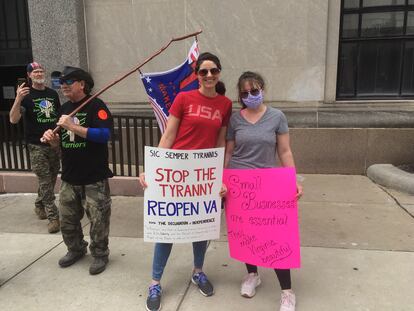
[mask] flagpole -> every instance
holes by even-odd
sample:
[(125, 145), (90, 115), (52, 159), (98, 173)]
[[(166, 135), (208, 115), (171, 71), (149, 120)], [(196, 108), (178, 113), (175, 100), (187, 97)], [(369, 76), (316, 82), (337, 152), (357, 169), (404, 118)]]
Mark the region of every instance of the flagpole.
[[(133, 73), (139, 70), (143, 66), (161, 53), (170, 46), (170, 44), (174, 42), (183, 40), (191, 37), (195, 37), (203, 32), (200, 29), (199, 31), (183, 36), (171, 39), (168, 43), (159, 50), (139, 64), (134, 68), (120, 77), (115, 80), (107, 85), (89, 98), (83, 103), (68, 115), (72, 117), (86, 105), (95, 98), (107, 90), (114, 85), (118, 83)], [(54, 135), (61, 128), (58, 125), (53, 131)]]

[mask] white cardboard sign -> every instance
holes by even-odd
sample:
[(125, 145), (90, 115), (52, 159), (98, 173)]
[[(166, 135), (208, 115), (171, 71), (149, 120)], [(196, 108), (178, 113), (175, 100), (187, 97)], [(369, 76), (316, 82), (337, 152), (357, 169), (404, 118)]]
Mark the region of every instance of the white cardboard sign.
[(221, 199), (219, 195), (222, 183), (224, 155), (224, 148), (217, 148), (197, 150), (174, 150), (145, 146), (145, 176), (148, 187), (145, 191), (144, 198), (144, 242), (179, 243), (218, 239), (220, 234)]

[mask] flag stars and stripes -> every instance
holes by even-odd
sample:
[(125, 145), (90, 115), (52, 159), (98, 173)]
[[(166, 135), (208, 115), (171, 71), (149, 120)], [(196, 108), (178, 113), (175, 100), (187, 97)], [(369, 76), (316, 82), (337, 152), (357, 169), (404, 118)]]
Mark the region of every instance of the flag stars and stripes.
[(160, 129), (162, 134), (165, 130), (170, 108), (175, 98), (179, 92), (192, 90), (198, 88), (198, 81), (193, 74), (194, 70), (193, 66), (189, 65), (197, 58), (198, 52), (197, 42), (194, 43), (190, 50), (192, 61), (185, 61), (180, 65), (168, 71), (146, 74), (141, 73), (140, 77), (143, 84), (149, 97), (149, 102), (152, 107)]

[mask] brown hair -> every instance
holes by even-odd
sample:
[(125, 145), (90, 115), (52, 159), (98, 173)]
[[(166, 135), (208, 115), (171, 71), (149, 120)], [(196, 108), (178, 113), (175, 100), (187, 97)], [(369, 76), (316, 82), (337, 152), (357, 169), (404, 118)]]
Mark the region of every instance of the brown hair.
[(246, 108), (246, 106), (243, 102), (241, 98), (241, 90), (244, 84), (247, 82), (251, 85), (256, 85), (260, 87), (260, 89), (264, 90), (265, 88), (265, 82), (263, 78), (259, 73), (248, 71), (245, 72), (244, 71), (240, 77), (239, 77), (237, 85), (238, 91), (238, 95), (239, 101), (242, 106), (242, 108)]
[(226, 88), (224, 82), (220, 81), (218, 81), (215, 87), (216, 92), (221, 95), (225, 95), (226, 91)]
[(219, 58), (215, 55), (211, 53), (207, 52), (203, 53), (201, 53), (198, 58), (196, 63), (195, 70), (196, 74), (199, 70), (201, 65), (204, 61), (212, 61), (220, 70), (222, 69), (221, 64)]

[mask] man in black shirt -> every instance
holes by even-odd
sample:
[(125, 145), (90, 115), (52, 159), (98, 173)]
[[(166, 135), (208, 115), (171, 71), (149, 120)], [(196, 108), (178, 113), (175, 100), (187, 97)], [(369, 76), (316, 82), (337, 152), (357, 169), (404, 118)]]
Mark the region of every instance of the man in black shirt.
[(90, 222), (90, 250), (94, 259), (89, 270), (90, 274), (98, 274), (105, 270), (109, 254), (108, 241), (111, 207), (111, 201), (108, 180), (113, 175), (108, 166), (108, 148), (107, 144), (113, 124), (111, 113), (101, 99), (95, 98), (72, 117), (67, 116), (89, 98), (94, 84), (93, 80), (89, 73), (79, 68), (66, 66), (63, 71), (60, 80), (62, 85), (61, 89), (64, 95), (70, 100), (63, 104), (60, 111), (60, 115), (57, 125), (61, 126), (60, 137), (49, 130), (44, 133), (43, 139), (53, 145), (60, 144), (62, 155), (62, 184), (60, 192), (60, 204), (61, 230), (64, 241), (68, 249), (68, 253), (59, 260), (59, 265), (64, 268), (73, 264), (85, 255), (87, 243), (84, 238), (80, 221), (83, 217), (85, 210)]
[(10, 122), (14, 124), (19, 122), (23, 111), (25, 115), (25, 122), (26, 128), (25, 135), (26, 141), (30, 156), (32, 170), (36, 175), (38, 179), (38, 194), (35, 204), (35, 212), (40, 219), (48, 219), (48, 233), (54, 233), (59, 231), (59, 216), (55, 201), (54, 189), (58, 172), (60, 167), (59, 154), (57, 149), (52, 148), (47, 144), (41, 143), (40, 139), (45, 131), (55, 127), (57, 119), (57, 111), (60, 107), (58, 94), (53, 90), (45, 86), (45, 74), (44, 69), (38, 62), (34, 62), (27, 65), (27, 74), (30, 85), (23, 84), (18, 86), (14, 103), (10, 111)]

